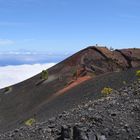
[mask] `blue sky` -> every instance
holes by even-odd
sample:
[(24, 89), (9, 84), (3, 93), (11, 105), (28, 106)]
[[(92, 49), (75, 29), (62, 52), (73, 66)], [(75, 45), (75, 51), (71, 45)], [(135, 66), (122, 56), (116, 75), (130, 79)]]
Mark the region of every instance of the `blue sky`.
[(46, 53), (50, 55), (55, 54), (71, 54), (79, 50), (88, 46), (98, 44), (116, 48), (140, 47), (140, 0), (0, 0), (0, 53), (26, 53), (30, 52), (35, 53)]

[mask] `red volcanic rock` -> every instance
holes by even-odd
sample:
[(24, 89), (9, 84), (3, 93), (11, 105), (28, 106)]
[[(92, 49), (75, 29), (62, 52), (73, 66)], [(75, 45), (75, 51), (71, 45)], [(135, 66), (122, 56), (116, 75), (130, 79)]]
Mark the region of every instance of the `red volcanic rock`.
[[(104, 47), (91, 46), (75, 54), (64, 61), (63, 62), (62, 61), (63, 65), (60, 69), (60, 76), (63, 72), (63, 77), (64, 75), (67, 77), (72, 77), (74, 72), (79, 74), (76, 75), (78, 76), (87, 74), (95, 73), (96, 75), (108, 72), (118, 71), (125, 70), (129, 68), (140, 66), (140, 49), (130, 49), (116, 50), (112, 51), (105, 47)], [(84, 68), (84, 72), (83, 70)]]
[(121, 52), (128, 61), (128, 64), (129, 62), (131, 67), (136, 67), (140, 65), (140, 49), (134, 49), (136, 48), (132, 49), (124, 49), (120, 50)]

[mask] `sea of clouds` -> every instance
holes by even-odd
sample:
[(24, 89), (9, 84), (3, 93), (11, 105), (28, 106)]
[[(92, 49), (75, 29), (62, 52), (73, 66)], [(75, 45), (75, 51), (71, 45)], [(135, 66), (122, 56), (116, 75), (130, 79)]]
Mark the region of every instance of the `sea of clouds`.
[(18, 83), (23, 81), (39, 73), (43, 70), (47, 69), (53, 66), (54, 65), (56, 64), (54, 63), (48, 63), (46, 64), (40, 64), (26, 65), (28, 64), (24, 65), (10, 66), (1, 66), (0, 69), (0, 88), (2, 88)]

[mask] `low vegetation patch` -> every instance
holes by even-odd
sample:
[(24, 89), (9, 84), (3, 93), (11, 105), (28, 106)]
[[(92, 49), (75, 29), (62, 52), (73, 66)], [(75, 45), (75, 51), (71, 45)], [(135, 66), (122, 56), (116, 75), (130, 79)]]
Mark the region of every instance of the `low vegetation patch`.
[(4, 89), (4, 93), (6, 93), (12, 91), (12, 87), (5, 87)]
[(101, 92), (102, 94), (107, 95), (111, 93), (112, 93), (113, 89), (109, 87), (104, 87)]
[(126, 83), (126, 81), (123, 81), (124, 86)]
[(25, 125), (30, 126), (34, 125), (32, 124), (36, 122), (34, 118), (31, 118), (25, 121)]
[(136, 76), (140, 77), (140, 70), (137, 70), (136, 72)]
[(41, 74), (41, 79), (46, 80), (48, 79), (48, 70), (43, 70)]
[(88, 75), (92, 76), (90, 77), (95, 77), (96, 75), (96, 73), (94, 71)]

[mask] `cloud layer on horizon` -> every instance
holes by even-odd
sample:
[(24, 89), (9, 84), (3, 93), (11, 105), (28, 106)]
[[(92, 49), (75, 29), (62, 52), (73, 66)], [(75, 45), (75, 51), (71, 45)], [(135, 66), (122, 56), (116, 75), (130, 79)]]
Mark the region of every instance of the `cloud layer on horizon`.
[(0, 67), (0, 88), (2, 88), (18, 83), (23, 81), (39, 73), (43, 70), (53, 66), (54, 65), (56, 64), (54, 63), (48, 63), (46, 64), (41, 64), (25, 65), (9, 66)]

